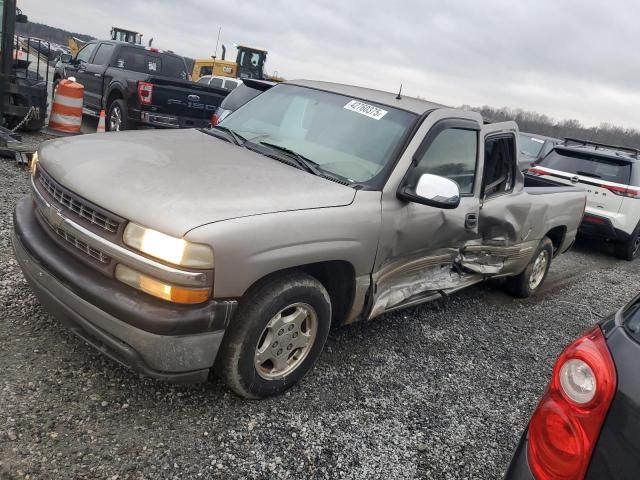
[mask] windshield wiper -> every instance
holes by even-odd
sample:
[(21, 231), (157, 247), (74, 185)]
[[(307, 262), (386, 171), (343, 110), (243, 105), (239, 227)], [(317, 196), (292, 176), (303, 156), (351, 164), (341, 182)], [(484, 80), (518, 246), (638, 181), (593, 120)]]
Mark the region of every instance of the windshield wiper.
[(317, 168), (317, 163), (290, 149), (279, 145), (268, 142), (264, 142), (260, 141), (259, 144), (286, 154), (295, 161), (297, 165), (308, 172), (313, 174), (317, 176), (325, 176), (325, 174)]
[(216, 125), (212, 127), (212, 128), (216, 130), (222, 131), (226, 133), (232, 138), (234, 143), (239, 146), (245, 146), (246, 139), (231, 129), (225, 126), (221, 125)]

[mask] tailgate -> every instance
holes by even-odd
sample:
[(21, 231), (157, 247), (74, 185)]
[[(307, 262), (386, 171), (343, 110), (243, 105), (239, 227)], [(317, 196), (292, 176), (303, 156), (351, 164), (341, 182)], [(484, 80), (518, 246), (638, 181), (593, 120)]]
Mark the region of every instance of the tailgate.
[(175, 116), (201, 118), (210, 118), (215, 112), (217, 108), (229, 92), (225, 90), (185, 81), (153, 77), (148, 82), (153, 84), (152, 103), (152, 110), (161, 113)]

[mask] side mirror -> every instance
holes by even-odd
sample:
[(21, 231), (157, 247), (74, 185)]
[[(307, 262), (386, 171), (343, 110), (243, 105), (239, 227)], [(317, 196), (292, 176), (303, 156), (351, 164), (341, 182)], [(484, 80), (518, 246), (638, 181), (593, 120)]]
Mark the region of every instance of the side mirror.
[(64, 63), (71, 63), (72, 59), (73, 59), (72, 55), (67, 53), (64, 53), (60, 55), (60, 61)]
[(460, 202), (460, 193), (458, 184), (452, 180), (437, 175), (429, 174), (421, 174), (414, 188), (408, 185), (401, 188), (398, 193), (398, 197), (404, 200), (444, 209), (453, 209), (457, 208)]

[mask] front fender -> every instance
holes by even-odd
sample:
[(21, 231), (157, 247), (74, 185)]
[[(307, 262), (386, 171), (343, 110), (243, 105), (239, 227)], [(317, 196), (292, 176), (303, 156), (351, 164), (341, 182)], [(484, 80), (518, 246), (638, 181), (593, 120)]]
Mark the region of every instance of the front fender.
[(315, 263), (334, 261), (344, 261), (352, 265), (356, 276), (369, 275), (373, 267), (378, 241), (381, 215), (380, 192), (358, 192), (352, 204), (345, 206), (283, 212), (245, 217), (208, 224), (189, 231), (185, 237), (189, 241), (208, 244), (213, 248), (215, 269), (214, 284), (214, 298), (240, 298), (252, 284), (268, 275), (282, 270)]

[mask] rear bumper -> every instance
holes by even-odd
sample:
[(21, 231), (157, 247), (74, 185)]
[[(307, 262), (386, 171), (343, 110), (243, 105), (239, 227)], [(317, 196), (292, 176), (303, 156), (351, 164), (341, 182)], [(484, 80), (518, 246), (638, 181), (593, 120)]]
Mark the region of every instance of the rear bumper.
[(518, 445), (504, 478), (506, 480), (535, 480), (535, 479), (528, 464), (527, 455), (527, 438), (528, 430), (525, 430)]
[[(18, 204), (14, 217), (13, 247), (16, 257), (31, 288), (45, 309), (92, 346), (117, 362), (146, 375), (162, 380), (186, 383), (204, 382), (214, 362), (224, 333), (224, 325), (229, 321), (236, 305), (235, 301), (212, 302), (196, 311), (197, 315), (206, 315), (205, 322), (195, 321), (194, 311), (184, 310), (186, 324), (180, 325), (179, 312), (169, 303), (146, 302), (134, 289), (123, 289), (114, 281), (78, 262), (48, 238), (36, 220), (31, 199), (27, 197)], [(92, 289), (111, 296), (119, 306), (118, 311), (88, 299)], [(66, 268), (65, 272), (54, 272), (56, 265), (50, 261), (52, 255), (61, 256)], [(162, 328), (139, 328), (143, 326)]]
[(182, 116), (177, 116), (163, 113), (144, 110), (135, 110), (132, 114), (132, 119), (141, 125), (162, 128), (205, 128), (210, 126), (210, 118), (202, 118)]
[(609, 218), (589, 213), (585, 213), (583, 220), (579, 228), (579, 233), (584, 235), (611, 240), (618, 242), (623, 243), (629, 240), (630, 236), (629, 234), (619, 229), (615, 228), (612, 222)]

